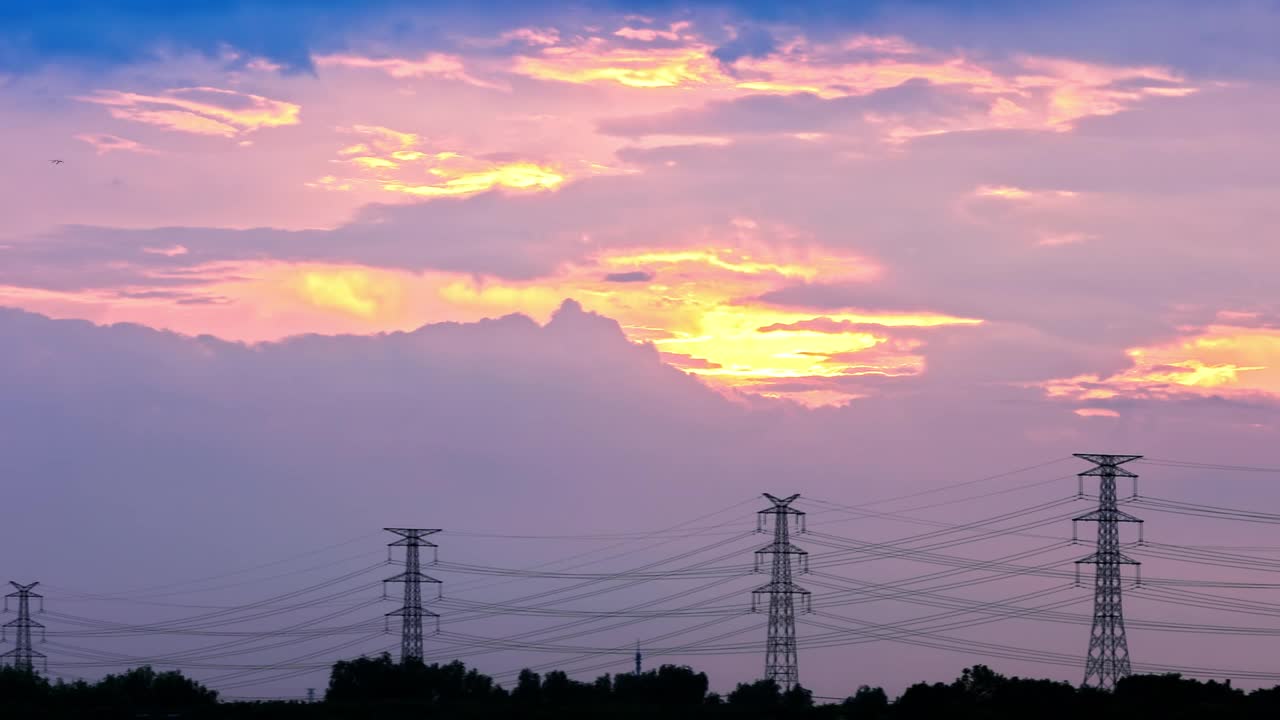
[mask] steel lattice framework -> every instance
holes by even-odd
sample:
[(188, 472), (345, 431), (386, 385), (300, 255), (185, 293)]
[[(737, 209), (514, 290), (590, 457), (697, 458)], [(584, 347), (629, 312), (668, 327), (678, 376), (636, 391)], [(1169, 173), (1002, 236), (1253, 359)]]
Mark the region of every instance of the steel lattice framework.
[(1141, 565), (1120, 551), (1119, 522), (1142, 523), (1140, 519), (1117, 509), (1116, 477), (1135, 478), (1139, 476), (1119, 466), (1143, 457), (1135, 455), (1074, 454), (1079, 458), (1092, 463), (1096, 466), (1079, 474), (1083, 482), (1083, 477), (1099, 477), (1100, 483), (1097, 509), (1072, 520), (1097, 522), (1097, 545), (1094, 554), (1076, 561), (1078, 567), (1082, 564), (1095, 564), (1095, 596), (1093, 620), (1083, 682), (1083, 686), (1112, 690), (1120, 679), (1130, 675), (1131, 669), (1122, 609), (1121, 565)]
[(31, 618), (30, 599), (42, 599), (44, 597), (32, 591), (39, 583), (38, 582), (22, 585), (10, 580), (10, 584), (17, 589), (5, 596), (7, 609), (7, 600), (14, 597), (18, 603), (17, 618), (4, 624), (4, 629), (15, 628), (16, 637), (14, 649), (0, 655), (0, 661), (7, 661), (18, 671), (35, 672), (34, 661), (38, 659), (45, 660), (45, 655), (33, 649), (32, 629), (44, 630), (44, 625)]
[(420, 549), (424, 547), (437, 548), (435, 544), (424, 539), (428, 536), (441, 531), (437, 529), (403, 528), (383, 528), (399, 536), (399, 540), (389, 543), (388, 547), (405, 547), (404, 571), (394, 576), (387, 578), (383, 581), (404, 583), (403, 606), (397, 610), (387, 613), (388, 617), (398, 616), (402, 618), (401, 663), (423, 660), (423, 617), (439, 618), (437, 614), (426, 609), (422, 604), (421, 583), (438, 583), (442, 582), (421, 572)]
[(762, 568), (764, 555), (770, 556), (770, 582), (753, 591), (752, 606), (754, 612), (759, 610), (759, 597), (768, 595), (768, 626), (765, 677), (774, 680), (784, 689), (789, 689), (798, 684), (798, 663), (795, 625), (796, 597), (800, 595), (806, 611), (810, 609), (810, 592), (793, 582), (792, 557), (799, 562), (798, 574), (807, 571), (807, 552), (790, 543), (791, 519), (795, 519), (798, 533), (804, 532), (804, 513), (790, 506), (800, 496), (796, 494), (781, 499), (766, 493), (764, 496), (773, 506), (758, 512), (758, 531), (765, 532), (772, 516), (773, 541), (755, 552), (757, 572)]

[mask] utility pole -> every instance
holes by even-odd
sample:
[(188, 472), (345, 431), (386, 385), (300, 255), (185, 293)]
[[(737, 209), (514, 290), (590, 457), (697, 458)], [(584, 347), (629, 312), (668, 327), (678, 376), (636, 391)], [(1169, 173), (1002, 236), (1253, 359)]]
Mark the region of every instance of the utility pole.
[(424, 547), (437, 548), (435, 544), (425, 540), (428, 535), (439, 533), (440, 529), (398, 528), (383, 528), (401, 537), (398, 541), (388, 543), (388, 547), (405, 547), (405, 571), (383, 581), (404, 583), (403, 606), (397, 610), (387, 613), (387, 617), (398, 616), (402, 618), (401, 663), (406, 663), (412, 660), (421, 662), (423, 658), (423, 636), (422, 617), (433, 617), (438, 619), (438, 615), (423, 608), (420, 584), (424, 582), (440, 584), (440, 581), (421, 572), (420, 549)]
[(795, 624), (795, 596), (800, 595), (805, 604), (805, 610), (810, 609), (810, 592), (792, 582), (792, 556), (796, 556), (800, 565), (798, 573), (807, 571), (807, 552), (790, 543), (790, 522), (793, 517), (796, 521), (798, 534), (804, 532), (804, 513), (789, 506), (800, 496), (796, 493), (782, 500), (765, 492), (764, 496), (773, 507), (758, 512), (758, 532), (766, 532), (769, 523), (767, 518), (772, 515), (773, 541), (755, 552), (757, 573), (761, 570), (764, 555), (771, 555), (771, 573), (770, 582), (754, 590), (752, 596), (752, 611), (758, 611), (760, 595), (767, 595), (769, 611), (765, 677), (776, 681), (785, 691), (799, 684)]
[(1135, 486), (1137, 475), (1119, 466), (1143, 457), (1138, 455), (1074, 454), (1079, 458), (1094, 464), (1093, 468), (1079, 474), (1083, 488), (1083, 477), (1100, 477), (1099, 504), (1096, 510), (1073, 519), (1073, 523), (1080, 521), (1097, 522), (1097, 548), (1094, 554), (1076, 561), (1077, 569), (1083, 564), (1095, 564), (1095, 594), (1093, 619), (1083, 685), (1109, 691), (1114, 689), (1117, 682), (1132, 673), (1122, 612), (1121, 565), (1141, 565), (1120, 551), (1119, 522), (1143, 523), (1140, 519), (1117, 509), (1116, 477), (1134, 478)]
[(34, 659), (45, 660), (45, 655), (33, 649), (32, 638), (32, 629), (40, 629), (43, 633), (44, 625), (31, 619), (30, 602), (32, 598), (41, 599), (41, 608), (43, 612), (43, 596), (32, 591), (40, 583), (36, 582), (25, 585), (10, 580), (10, 584), (17, 589), (5, 596), (5, 611), (8, 612), (8, 598), (16, 598), (18, 602), (18, 617), (4, 624), (3, 629), (15, 628), (16, 634), (15, 649), (0, 655), (0, 661), (8, 661), (16, 670), (35, 673)]

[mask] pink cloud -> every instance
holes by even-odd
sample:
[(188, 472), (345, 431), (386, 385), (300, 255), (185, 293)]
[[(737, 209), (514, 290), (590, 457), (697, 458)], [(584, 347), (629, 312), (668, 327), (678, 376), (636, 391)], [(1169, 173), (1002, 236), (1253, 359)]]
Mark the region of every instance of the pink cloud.
[(295, 125), (300, 122), (300, 105), (236, 91), (204, 86), (171, 89), (157, 96), (111, 90), (99, 90), (95, 95), (76, 97), (82, 101), (106, 106), (113, 117), (192, 134), (232, 137), (259, 129)]
[(90, 133), (84, 133), (73, 136), (77, 139), (87, 143), (94, 147), (98, 155), (103, 155), (113, 151), (124, 151), (150, 154), (156, 152), (155, 150), (135, 141), (110, 134)]
[(319, 67), (375, 70), (397, 79), (418, 79), (434, 77), (457, 81), (488, 89), (507, 90), (507, 86), (478, 78), (468, 73), (460, 56), (441, 53), (429, 53), (416, 60), (401, 58), (376, 58), (351, 54), (339, 54), (316, 56), (313, 60)]

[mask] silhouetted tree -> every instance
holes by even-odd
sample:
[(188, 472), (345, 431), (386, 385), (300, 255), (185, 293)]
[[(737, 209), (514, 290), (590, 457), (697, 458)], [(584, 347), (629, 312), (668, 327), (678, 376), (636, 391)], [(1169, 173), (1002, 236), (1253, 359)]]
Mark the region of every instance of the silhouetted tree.
[(1121, 679), (1117, 684), (1114, 694), (1113, 705), (1123, 711), (1149, 713), (1169, 718), (1184, 717), (1223, 717), (1229, 708), (1242, 706), (1243, 692), (1230, 686), (1230, 682), (1222, 683), (1211, 680), (1207, 682), (1183, 678), (1177, 674), (1158, 675), (1136, 675)]
[(188, 708), (217, 704), (217, 693), (175, 671), (162, 672), (158, 673), (149, 666), (142, 666), (117, 675), (108, 675), (93, 687), (93, 692), (99, 701), (110, 706), (125, 707)]
[(893, 705), (894, 714), (898, 717), (910, 719), (930, 720), (955, 715), (958, 709), (962, 708), (964, 696), (955, 686), (942, 683), (918, 683), (907, 688)]
[(842, 707), (848, 716), (853, 720), (878, 720), (887, 716), (889, 709), (889, 700), (883, 688), (861, 685), (854, 694), (842, 702)]
[(752, 683), (740, 683), (728, 696), (729, 705), (758, 709), (777, 708), (781, 703), (781, 688), (775, 680), (769, 678), (758, 680)]
[(792, 687), (781, 694), (781, 705), (786, 708), (794, 710), (798, 709), (809, 708), (813, 706), (813, 697), (811, 691), (798, 684)]
[(48, 702), (53, 690), (48, 681), (36, 673), (3, 665), (0, 669), (0, 702), (16, 705), (38, 704)]
[(1175, 675), (1132, 676), (1120, 682), (1115, 692), (1076, 688), (1065, 682), (1004, 676), (981, 664), (966, 669), (951, 683), (914, 684), (892, 703), (882, 689), (863, 686), (839, 705), (814, 706), (812, 694), (800, 685), (784, 692), (772, 679), (739, 684), (726, 700), (708, 691), (706, 676), (687, 667), (669, 665), (641, 674), (602, 675), (591, 682), (575, 680), (562, 671), (522, 671), (510, 696), (489, 677), (456, 661), (447, 664), (399, 663), (386, 654), (335, 663), (325, 703), (216, 703), (216, 694), (177, 672), (159, 672), (144, 666), (95, 682), (51, 683), (35, 674), (0, 667), (0, 719), (40, 720), (187, 717), (202, 720), (410, 720), (487, 720), (494, 717), (533, 720), (812, 720), (1178, 720), (1275, 720), (1280, 717), (1280, 686), (1245, 694), (1226, 682), (1191, 680)]
[(638, 674), (633, 673), (617, 675), (613, 681), (613, 700), (620, 702), (638, 704), (681, 705), (698, 705), (704, 702), (709, 685), (707, 676), (686, 666), (664, 665), (655, 670)]
[(396, 700), (436, 704), (466, 701), (488, 701), (505, 697), (505, 693), (488, 677), (458, 661), (443, 665), (426, 665), (418, 661), (396, 663), (385, 653), (375, 658), (364, 658), (336, 663), (332, 669), (326, 700), (345, 703)]
[(519, 673), (516, 686), (512, 693), (513, 700), (526, 704), (537, 704), (541, 698), (541, 679), (538, 673), (526, 668)]

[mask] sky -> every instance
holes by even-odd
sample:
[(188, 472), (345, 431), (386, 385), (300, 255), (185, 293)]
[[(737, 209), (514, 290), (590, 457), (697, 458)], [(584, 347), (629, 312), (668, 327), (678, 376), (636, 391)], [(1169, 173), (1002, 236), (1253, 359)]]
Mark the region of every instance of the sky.
[[(452, 550), (476, 565), (519, 568), (576, 552), (567, 539), (470, 543), (467, 535), (634, 534), (732, 507), (750, 531), (759, 492), (799, 493), (850, 507), (1058, 460), (1017, 482), (1063, 481), (1034, 490), (837, 527), (869, 543), (912, 534), (912, 523), (964, 523), (1076, 492), (1071, 452), (1117, 452), (1204, 463), (1275, 467), (1280, 428), (1280, 304), (1275, 295), (1280, 178), (1280, 7), (1275, 2), (891, 3), (444, 3), (217, 0), (169, 2), (0, 2), (0, 217), (0, 468), (14, 512), (0, 531), (0, 571), (79, 593), (84, 614), (141, 623), (151, 607), (88, 597), (226, 573), (360, 536), (380, 557), (381, 526), (428, 526), (460, 531)], [(955, 676), (967, 657), (926, 647), (885, 642), (817, 650), (811, 684), (825, 694)], [(1265, 476), (1158, 466), (1143, 470), (1168, 499), (1266, 510), (1280, 498)], [(1258, 669), (1268, 656), (1256, 638), (1213, 637), (1202, 660), (1152, 629), (1146, 656), (1186, 666)], [(1217, 547), (1265, 544), (1257, 529), (1168, 515), (1147, 534)], [(721, 689), (757, 673), (758, 656), (694, 656)], [(1076, 680), (1076, 669), (1005, 657), (997, 669)], [(1046, 630), (1041, 644), (1078, 655), (1087, 627)], [(315, 678), (266, 680), (244, 692), (294, 694)], [(1039, 635), (997, 627), (984, 636), (1024, 647)], [(875, 623), (926, 611), (891, 605), (867, 610)], [(241, 603), (263, 588), (244, 583), (219, 602)], [(1158, 569), (1155, 576), (1196, 578), (1204, 567)], [(880, 580), (924, 572), (899, 559)], [(531, 660), (511, 647), (491, 672)], [(991, 558), (1004, 550), (988, 543), (955, 551)], [(143, 636), (132, 656), (160, 652)], [(633, 644), (634, 627), (607, 642)]]

